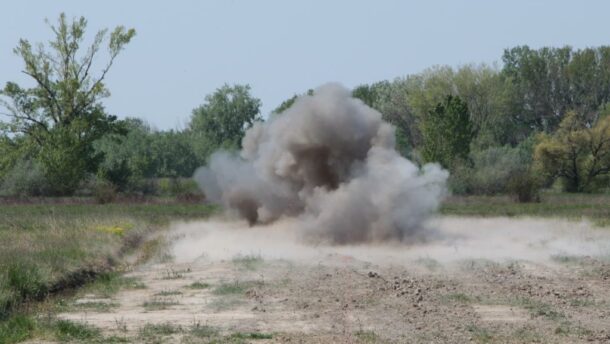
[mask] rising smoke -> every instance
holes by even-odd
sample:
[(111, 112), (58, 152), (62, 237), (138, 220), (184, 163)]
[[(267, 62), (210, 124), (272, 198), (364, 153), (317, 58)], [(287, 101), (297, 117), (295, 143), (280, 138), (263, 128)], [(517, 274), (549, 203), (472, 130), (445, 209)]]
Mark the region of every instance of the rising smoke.
[(395, 151), (395, 128), (383, 120), (380, 113), (351, 96), (350, 91), (337, 84), (326, 84), (315, 90), (314, 95), (300, 96), (288, 110), (264, 123), (257, 123), (247, 131), (242, 143), (243, 148), (239, 155), (226, 152), (216, 152), (211, 156), (208, 166), (200, 168), (194, 176), (208, 198), (223, 205), (249, 221), (251, 225), (269, 223), (283, 217), (295, 218), (306, 239), (337, 244), (391, 240), (410, 241), (422, 236), (423, 221), (437, 209), (444, 192), (448, 173), (435, 164), (427, 164), (420, 168)]

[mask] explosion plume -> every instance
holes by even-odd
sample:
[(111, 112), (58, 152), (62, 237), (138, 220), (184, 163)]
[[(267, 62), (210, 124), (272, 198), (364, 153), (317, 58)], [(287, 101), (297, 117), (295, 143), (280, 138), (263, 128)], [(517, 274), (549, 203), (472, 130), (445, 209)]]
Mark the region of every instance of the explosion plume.
[(427, 164), (420, 168), (395, 150), (395, 128), (381, 119), (382, 115), (359, 100), (351, 97), (350, 91), (338, 84), (327, 84), (317, 88), (313, 94), (299, 97), (289, 109), (266, 122), (257, 123), (247, 131), (242, 143), (243, 148), (240, 153), (217, 152), (212, 155), (207, 166), (199, 169), (194, 176), (209, 200), (220, 203), (249, 221), (251, 225), (269, 223), (283, 217), (295, 218), (307, 239), (338, 244), (392, 240), (409, 241), (421, 236), (424, 222), (438, 207), (445, 190), (445, 184), (448, 174), (436, 164)]

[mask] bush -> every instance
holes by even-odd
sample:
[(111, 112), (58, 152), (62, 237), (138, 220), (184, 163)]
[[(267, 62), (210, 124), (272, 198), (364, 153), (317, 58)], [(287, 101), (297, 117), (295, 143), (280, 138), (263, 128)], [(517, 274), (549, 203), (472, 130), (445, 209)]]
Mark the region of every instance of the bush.
[(519, 173), (529, 168), (529, 159), (523, 156), (518, 148), (512, 148), (508, 146), (502, 147), (493, 147), (480, 151), (473, 152), (471, 155), (473, 162), (474, 168), (472, 176), (472, 189), (473, 193), (490, 195), (508, 192), (510, 180), (514, 174)]
[(23, 160), (17, 162), (15, 166), (8, 172), (3, 181), (0, 188), (0, 195), (5, 196), (15, 196), (22, 197), (46, 195), (48, 192), (47, 181), (41, 168), (40, 165), (30, 160)]
[(540, 184), (533, 174), (528, 170), (518, 172), (512, 175), (509, 181), (508, 188), (509, 193), (515, 196), (517, 201), (521, 203), (534, 202), (540, 202)]
[(448, 186), (452, 193), (458, 195), (473, 194), (472, 184), (473, 186), (472, 175), (472, 167), (465, 162), (461, 161), (460, 163), (455, 164), (448, 179)]
[(117, 188), (112, 182), (102, 179), (98, 179), (94, 185), (93, 196), (97, 203), (102, 204), (109, 203), (115, 200), (117, 195)]

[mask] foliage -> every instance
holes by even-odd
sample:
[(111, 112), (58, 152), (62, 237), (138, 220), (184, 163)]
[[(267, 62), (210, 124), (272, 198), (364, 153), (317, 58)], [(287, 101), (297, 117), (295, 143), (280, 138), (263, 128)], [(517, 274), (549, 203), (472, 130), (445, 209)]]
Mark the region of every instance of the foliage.
[(146, 232), (168, 224), (170, 220), (190, 218), (194, 219), (206, 217), (216, 209), (208, 205), (155, 204), (149, 205), (110, 204), (104, 205), (68, 205), (30, 204), (28, 205), (4, 205), (0, 207), (0, 336), (2, 332), (2, 321), (8, 318), (21, 303), (41, 299), (49, 293), (67, 287), (79, 285), (106, 271), (119, 262), (120, 254), (138, 245)]
[(599, 178), (610, 173), (610, 117), (601, 118), (593, 127), (588, 127), (578, 114), (572, 111), (565, 116), (556, 132), (552, 134), (541, 134), (539, 143), (535, 149), (535, 160), (540, 171), (549, 179), (559, 178), (563, 179), (565, 191), (572, 192), (591, 191), (590, 186)]
[(442, 103), (438, 103), (434, 110), (429, 113), (422, 123), (422, 131), (424, 138), (422, 153), (423, 158), (428, 162), (438, 162), (445, 168), (451, 167), (457, 160), (465, 160), (468, 156), (471, 141), (473, 137), (472, 126), (469, 116), (467, 104), (458, 97), (448, 95)]
[(371, 85), (361, 85), (355, 88), (352, 92), (353, 96), (360, 99), (366, 104), (382, 113), (383, 119), (396, 126), (396, 142), (397, 150), (405, 156), (410, 156), (413, 148), (420, 144), (421, 138), (417, 126), (417, 121), (411, 109), (408, 104), (407, 93), (404, 82), (398, 78), (396, 81), (391, 83), (386, 81), (375, 83)]
[(93, 193), (94, 198), (97, 203), (102, 204), (109, 203), (115, 200), (117, 195), (117, 189), (116, 185), (109, 181), (101, 179), (96, 179), (95, 182)]
[(610, 100), (610, 46), (605, 46), (575, 50), (568, 46), (557, 48), (544, 47), (537, 50), (532, 49), (527, 46), (519, 46), (504, 50), (502, 75), (507, 78), (513, 87), (511, 101), (511, 115), (523, 130), (551, 132), (558, 128), (565, 114), (571, 110), (577, 111), (582, 117), (585, 123), (590, 126), (598, 120), (600, 107)]
[(191, 177), (197, 167), (201, 166), (204, 161), (198, 159), (189, 133), (170, 130), (162, 132), (152, 130), (146, 123), (138, 119), (126, 119), (128, 133), (124, 136), (114, 134), (106, 136), (95, 143), (95, 149), (106, 157), (99, 167), (98, 176), (111, 182), (118, 187), (120, 191), (144, 191), (150, 188), (145, 181), (154, 178), (166, 178)]
[(12, 169), (5, 174), (0, 189), (0, 195), (5, 196), (16, 196), (20, 197), (35, 196), (40, 196), (48, 193), (47, 188), (47, 181), (40, 166), (36, 161), (28, 160), (20, 160), (15, 163)]
[(250, 85), (233, 85), (235, 86), (224, 85), (216, 90), (213, 94), (206, 96), (204, 104), (193, 110), (189, 129), (194, 136), (199, 136), (205, 144), (210, 146), (214, 149), (221, 147), (228, 148), (239, 148), (246, 130), (253, 125), (255, 121), (260, 120), (260, 111), (261, 101), (250, 96)]
[[(71, 194), (87, 173), (94, 172), (102, 157), (93, 153), (92, 142), (109, 132), (121, 132), (115, 117), (106, 114), (100, 102), (102, 98), (109, 96), (104, 80), (115, 59), (136, 33), (132, 28), (128, 30), (121, 26), (117, 27), (108, 35), (106, 29), (97, 32), (91, 45), (81, 54), (87, 22), (82, 16), (69, 22), (62, 12), (56, 26), (49, 25), (55, 37), (46, 47), (42, 44), (33, 47), (29, 40), (21, 39), (14, 52), (23, 59), (25, 67), (23, 73), (35, 80), (35, 86), (31, 88), (23, 88), (13, 82), (8, 82), (1, 92), (1, 104), (7, 111), (2, 113), (11, 120), (2, 124), (2, 128), (14, 135), (23, 135), (38, 148), (37, 156), (54, 194)], [(92, 76), (92, 68), (100, 50), (107, 37), (108, 60), (98, 77)]]
[(510, 176), (508, 184), (508, 192), (514, 195), (519, 203), (535, 202), (540, 202), (540, 183), (533, 172), (529, 169), (525, 170), (519, 170)]
[[(278, 115), (282, 113), (292, 106), (299, 96), (296, 94), (284, 101), (273, 110), (272, 109), (271, 115)], [(305, 94), (310, 96), (313, 95), (313, 89), (309, 89)]]

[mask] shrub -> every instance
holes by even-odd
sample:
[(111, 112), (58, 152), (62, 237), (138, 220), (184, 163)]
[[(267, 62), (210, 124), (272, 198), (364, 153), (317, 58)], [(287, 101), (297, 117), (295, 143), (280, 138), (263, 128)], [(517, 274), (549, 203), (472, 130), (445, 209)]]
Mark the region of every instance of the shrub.
[(540, 202), (540, 184), (536, 177), (532, 174), (530, 170), (526, 170), (524, 171), (520, 171), (512, 175), (509, 181), (508, 188), (509, 193), (515, 196), (517, 201), (521, 203), (534, 202)]
[(4, 196), (17, 196), (21, 197), (34, 196), (39, 196), (48, 194), (47, 181), (39, 164), (30, 160), (21, 160), (8, 172), (3, 181), (0, 190), (0, 194)]
[(514, 148), (507, 146), (502, 147), (493, 147), (480, 151), (473, 152), (471, 155), (474, 167), (471, 179), (472, 192), (478, 194), (494, 194), (509, 192), (509, 183), (512, 176), (516, 173), (520, 173), (528, 169), (529, 163), (529, 159), (523, 156), (518, 147)]
[(531, 184), (532, 181), (527, 180), (531, 163), (531, 146), (529, 142), (515, 147), (506, 146), (498, 147), (491, 147), (480, 150), (475, 150), (470, 153), (470, 161), (460, 161), (453, 166), (451, 175), (449, 179), (449, 186), (452, 192), (456, 194), (478, 194), (491, 195), (505, 193), (513, 193), (517, 188), (516, 184), (520, 181)]
[(94, 198), (97, 203), (102, 204), (113, 202), (116, 198), (117, 194), (117, 187), (111, 182), (100, 178), (96, 180), (94, 187), (93, 194)]

